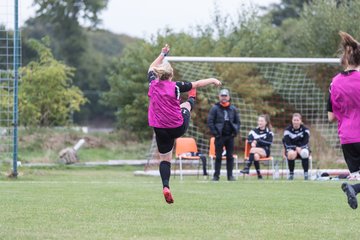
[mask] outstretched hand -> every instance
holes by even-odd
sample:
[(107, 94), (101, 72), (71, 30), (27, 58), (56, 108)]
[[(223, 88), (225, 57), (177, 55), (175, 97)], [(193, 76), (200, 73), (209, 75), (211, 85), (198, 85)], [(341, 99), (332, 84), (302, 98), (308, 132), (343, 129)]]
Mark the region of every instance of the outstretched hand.
[(223, 84), (217, 79), (213, 78), (213, 84), (216, 86), (220, 86)]
[(170, 46), (168, 44), (164, 44), (166, 45), (162, 48), (161, 54), (164, 54), (162, 55), (167, 56), (170, 50)]

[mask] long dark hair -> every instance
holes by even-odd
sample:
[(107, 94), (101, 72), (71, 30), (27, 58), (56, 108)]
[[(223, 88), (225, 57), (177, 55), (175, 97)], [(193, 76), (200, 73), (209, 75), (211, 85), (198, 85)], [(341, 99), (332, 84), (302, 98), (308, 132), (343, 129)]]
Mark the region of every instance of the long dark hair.
[(260, 117), (265, 119), (266, 123), (266, 128), (268, 128), (271, 132), (272, 126), (270, 120), (270, 116), (267, 114), (263, 114), (258, 117)]
[(360, 64), (360, 46), (359, 42), (350, 35), (348, 33), (340, 31), (339, 34), (341, 38), (340, 50), (341, 56), (340, 55), (342, 67), (347, 67), (348, 65), (359, 66)]

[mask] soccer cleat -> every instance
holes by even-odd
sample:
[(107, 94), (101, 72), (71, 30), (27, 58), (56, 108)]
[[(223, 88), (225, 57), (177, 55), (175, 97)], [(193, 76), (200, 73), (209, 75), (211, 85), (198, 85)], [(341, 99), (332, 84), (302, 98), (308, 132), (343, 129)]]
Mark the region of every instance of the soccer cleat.
[(220, 178), (218, 176), (214, 176), (212, 179), (212, 181), (219, 181)]
[(349, 205), (352, 209), (356, 209), (358, 205), (355, 191), (353, 187), (349, 184), (345, 182), (345, 183), (342, 184), (341, 187), (344, 192), (345, 193), (346, 193), (348, 199), (348, 203)]
[(233, 176), (229, 176), (228, 179), (228, 181), (236, 181), (235, 177)]
[(188, 93), (188, 98), (192, 98), (196, 99), (196, 88), (192, 88)]
[(242, 174), (249, 174), (249, 168), (245, 167), (244, 169), (240, 171)]
[(169, 188), (168, 187), (164, 187), (163, 189), (163, 193), (166, 201), (168, 204), (172, 204), (174, 201), (174, 200), (171, 193)]
[(262, 175), (259, 175), (256, 177), (260, 180), (262, 180), (263, 179)]
[(304, 179), (306, 182), (309, 178), (307, 171), (305, 174), (304, 172)]
[(294, 175), (290, 174), (292, 175), (289, 175), (288, 180), (294, 180)]

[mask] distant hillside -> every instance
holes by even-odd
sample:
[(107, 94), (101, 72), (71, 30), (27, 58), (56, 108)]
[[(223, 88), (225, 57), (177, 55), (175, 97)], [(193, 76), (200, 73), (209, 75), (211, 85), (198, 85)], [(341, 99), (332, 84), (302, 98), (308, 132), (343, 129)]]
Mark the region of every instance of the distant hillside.
[[(125, 34), (117, 34), (107, 30), (99, 29), (91, 29), (83, 28), (86, 37), (91, 49), (99, 53), (112, 57), (121, 55), (122, 51), (126, 45), (134, 42), (140, 39), (129, 36)], [(52, 50), (56, 58), (63, 59), (61, 52), (59, 51), (59, 47), (62, 43), (61, 39), (53, 38), (53, 28), (51, 24), (45, 24), (37, 19), (31, 19), (27, 20), (25, 25), (22, 29), (23, 43), (24, 43), (23, 50), (23, 63), (26, 64), (33, 57), (32, 52), (27, 49), (26, 43), (26, 39), (32, 38), (40, 40), (46, 36), (50, 37), (51, 45)]]
[(134, 38), (124, 34), (116, 34), (111, 32), (107, 30), (103, 30), (99, 29), (100, 30), (87, 30), (86, 32), (88, 39), (88, 40), (91, 45), (95, 50), (100, 52), (109, 56), (117, 56), (121, 55), (122, 51), (127, 44), (132, 43), (140, 39)]
[(58, 34), (55, 29), (60, 29), (68, 26), (55, 26), (41, 18), (33, 18), (28, 20), (22, 30), (22, 64), (25, 65), (29, 62), (37, 58), (36, 53), (27, 45), (27, 40), (31, 38), (40, 40), (47, 36), (50, 47), (56, 59), (63, 61), (76, 69), (73, 83), (79, 87), (89, 101), (86, 105), (82, 107), (80, 112), (73, 116), (74, 123), (85, 124), (95, 121), (113, 121), (114, 117), (114, 110), (102, 105), (99, 100), (103, 92), (108, 91), (109, 87), (107, 80), (108, 70), (116, 57), (121, 57), (124, 48), (129, 44), (137, 41), (141, 39), (131, 37), (124, 34), (116, 34), (109, 31), (100, 29), (80, 28), (73, 34), (63, 36)]

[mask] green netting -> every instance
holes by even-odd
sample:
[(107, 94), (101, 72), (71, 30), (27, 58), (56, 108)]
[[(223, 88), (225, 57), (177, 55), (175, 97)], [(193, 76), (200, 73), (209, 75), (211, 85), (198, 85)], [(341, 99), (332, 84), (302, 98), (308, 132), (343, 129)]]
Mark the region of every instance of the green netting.
[[(338, 65), (325, 64), (277, 63), (216, 63), (194, 62), (174, 62), (173, 66), (175, 70), (175, 80), (184, 81), (191, 81), (211, 77), (215, 77), (221, 80), (226, 88), (230, 89), (232, 103), (239, 109), (241, 122), (241, 131), (236, 140), (236, 153), (242, 156), (244, 141), (251, 129), (257, 126), (257, 119), (258, 115), (265, 113), (270, 115), (275, 135), (271, 151), (273, 157), (277, 160), (282, 160), (282, 145), (283, 129), (291, 123), (291, 117), (294, 112), (300, 112), (303, 116), (303, 121), (311, 130), (311, 146), (313, 159), (318, 165), (332, 163), (342, 158), (336, 124), (330, 124), (327, 120), (327, 112), (326, 108), (328, 95), (328, 88), (332, 78), (339, 69)], [(218, 101), (218, 89), (211, 87), (198, 89), (196, 109), (192, 114), (191, 126), (185, 136), (195, 137), (199, 150), (207, 155), (209, 147), (209, 140), (211, 136), (206, 123), (208, 113), (212, 105)], [(149, 162), (157, 162), (157, 149), (154, 139), (148, 156)]]

